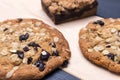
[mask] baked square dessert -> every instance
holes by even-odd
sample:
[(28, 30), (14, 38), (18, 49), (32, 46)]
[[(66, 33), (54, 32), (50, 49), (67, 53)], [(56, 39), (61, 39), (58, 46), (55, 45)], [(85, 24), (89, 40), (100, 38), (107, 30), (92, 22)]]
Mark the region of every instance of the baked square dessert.
[(80, 18), (82, 18), (90, 16), (95, 15), (97, 10), (97, 4), (98, 4), (96, 0), (41, 0), (42, 5), (43, 9), (47, 14), (53, 21), (56, 25), (57, 24), (72, 20)]
[(66, 40), (62, 34), (61, 32), (60, 32), (56, 29), (50, 26), (39, 20), (35, 19), (24, 19), (18, 18), (20, 19), (9, 20), (3, 21), (5, 22), (0, 22), (0, 80), (38, 80), (45, 76), (45, 75), (49, 73), (55, 69), (67, 63), (70, 58), (70, 51), (69, 46)]
[(98, 20), (94, 22), (90, 22), (86, 27), (86, 28), (81, 29), (81, 30), (79, 34), (79, 44), (82, 52), (85, 57), (92, 62), (109, 70), (110, 71), (117, 73), (120, 73), (120, 19), (116, 19), (108, 18), (109, 19), (104, 19)]

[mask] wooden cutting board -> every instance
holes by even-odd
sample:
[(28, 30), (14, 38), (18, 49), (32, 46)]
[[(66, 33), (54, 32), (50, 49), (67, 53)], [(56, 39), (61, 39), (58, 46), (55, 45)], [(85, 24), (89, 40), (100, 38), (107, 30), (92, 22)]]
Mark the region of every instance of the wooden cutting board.
[(68, 40), (72, 54), (71, 58), (70, 63), (67, 68), (64, 68), (63, 70), (75, 76), (85, 80), (120, 80), (120, 76), (112, 73), (106, 70), (92, 64), (87, 60), (84, 57), (81, 52), (79, 48), (78, 41), (78, 34), (80, 29), (86, 26), (88, 22), (96, 20), (101, 19), (100, 17), (94, 16), (87, 18), (79, 20), (77, 20), (73, 21), (58, 25), (54, 25), (52, 21), (49, 18), (44, 12), (42, 9), (40, 2), (40, 0), (0, 0), (0, 11), (1, 9), (0, 20), (2, 21), (7, 19), (16, 18), (35, 18), (43, 20), (43, 21), (52, 26), (55, 27), (62, 32), (66, 39)]

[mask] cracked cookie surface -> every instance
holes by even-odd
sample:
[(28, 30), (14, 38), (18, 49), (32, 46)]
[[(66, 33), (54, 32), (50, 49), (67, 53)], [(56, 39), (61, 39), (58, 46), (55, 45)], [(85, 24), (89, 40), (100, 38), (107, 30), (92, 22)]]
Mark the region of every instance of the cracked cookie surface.
[(65, 62), (69, 60), (71, 55), (70, 52), (69, 46), (66, 40), (62, 34), (56, 29), (50, 26), (39, 20), (35, 19), (23, 19), (19, 18), (19, 19), (10, 20), (6, 20), (6, 21), (0, 23), (0, 80), (23, 80), (40, 79), (53, 70), (63, 65), (64, 63)]
[(84, 28), (80, 30), (79, 37), (79, 45), (83, 54), (86, 58), (92, 62), (109, 70), (110, 71), (117, 73), (120, 73), (120, 19), (115, 19), (109, 18), (107, 19), (103, 19), (92, 22), (91, 22)]

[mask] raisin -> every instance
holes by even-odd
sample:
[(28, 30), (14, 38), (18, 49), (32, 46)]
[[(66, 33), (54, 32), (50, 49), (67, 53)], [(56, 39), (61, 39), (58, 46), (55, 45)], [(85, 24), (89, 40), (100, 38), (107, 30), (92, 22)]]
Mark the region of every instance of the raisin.
[(24, 53), (25, 52), (18, 50), (17, 50), (16, 54), (17, 53), (19, 58), (22, 59), (24, 58)]
[(29, 34), (27, 33), (24, 35), (19, 36), (19, 40), (22, 41), (23, 40), (27, 40), (29, 38)]
[(104, 25), (104, 22), (100, 20), (95, 21), (97, 22), (93, 22), (93, 24), (98, 24), (102, 26)]
[(110, 52), (107, 56), (108, 58), (114, 61), (115, 55), (111, 53)]
[(6, 28), (3, 30), (4, 32), (8, 30), (8, 28)]
[(34, 42), (31, 42), (27, 45), (35, 48), (33, 49), (37, 51), (38, 51), (38, 47), (40, 47), (40, 45)]
[(40, 59), (43, 60), (48, 60), (49, 56), (50, 58), (50, 53), (49, 53), (46, 51), (42, 50), (41, 54), (40, 55)]
[(34, 42), (31, 42), (27, 45), (29, 46), (36, 47), (40, 47), (40, 45)]
[(55, 56), (59, 56), (59, 52), (57, 51), (53, 51), (52, 55)]
[(120, 64), (120, 61), (118, 61), (118, 64)]
[(18, 18), (18, 21), (19, 23), (23, 21), (23, 19), (22, 18)]
[(41, 72), (42, 71), (45, 69), (45, 63), (43, 63), (43, 62), (38, 60), (37, 62), (36, 60), (35, 66), (36, 64), (36, 68), (37, 66)]
[(51, 46), (55, 48), (56, 48), (56, 44), (53, 42), (49, 44), (51, 45)]
[(45, 68), (45, 64), (44, 63), (40, 63), (39, 68), (40, 71), (43, 71)]
[(65, 60), (62, 65), (62, 67), (67, 67), (68, 63), (69, 63), (68, 60)]
[(34, 47), (34, 50), (37, 51), (38, 51), (38, 47)]
[(24, 47), (23, 49), (25, 52), (29, 51), (29, 48), (28, 47)]
[(33, 58), (31, 57), (29, 57), (27, 61), (28, 65), (29, 64), (32, 62)]
[(106, 48), (110, 48), (111, 46), (112, 45), (107, 45)]

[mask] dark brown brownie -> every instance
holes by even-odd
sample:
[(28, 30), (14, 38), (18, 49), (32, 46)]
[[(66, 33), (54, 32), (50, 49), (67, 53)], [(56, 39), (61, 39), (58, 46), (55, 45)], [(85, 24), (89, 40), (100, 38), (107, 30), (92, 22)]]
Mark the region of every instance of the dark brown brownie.
[(98, 4), (96, 0), (41, 0), (42, 5), (43, 9), (47, 14), (54, 22), (56, 24), (62, 23), (68, 21), (80, 18), (82, 18), (90, 16), (95, 15), (97, 10), (97, 4)]

